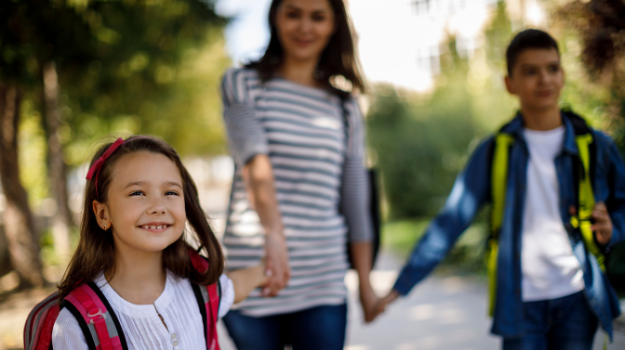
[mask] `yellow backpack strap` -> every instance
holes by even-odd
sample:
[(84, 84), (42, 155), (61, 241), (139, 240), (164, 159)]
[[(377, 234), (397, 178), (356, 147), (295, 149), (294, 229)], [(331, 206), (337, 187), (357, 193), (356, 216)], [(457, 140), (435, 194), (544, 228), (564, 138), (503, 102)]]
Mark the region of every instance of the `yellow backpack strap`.
[(489, 239), (486, 256), (486, 261), (489, 280), (489, 315), (493, 317), (495, 303), (497, 280), (497, 267), (499, 231), (502, 225), (505, 202), (510, 147), (514, 141), (514, 137), (505, 133), (499, 133), (495, 137), (491, 174), (491, 193), (492, 201), (491, 224), (491, 235)]
[(605, 257), (601, 252), (594, 239), (594, 235), (591, 226), (592, 213), (595, 203), (590, 174), (590, 145), (593, 141), (592, 133), (587, 133), (576, 136), (576, 141), (580, 157), (582, 169), (579, 179), (578, 210), (577, 215), (571, 217), (571, 225), (575, 228), (579, 228), (584, 243), (589, 252), (595, 256), (603, 273), (605, 273)]

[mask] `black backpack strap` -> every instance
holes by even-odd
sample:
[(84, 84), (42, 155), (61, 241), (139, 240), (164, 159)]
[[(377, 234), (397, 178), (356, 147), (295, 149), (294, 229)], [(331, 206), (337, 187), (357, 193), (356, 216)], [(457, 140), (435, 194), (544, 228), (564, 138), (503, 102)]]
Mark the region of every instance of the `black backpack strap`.
[(206, 288), (195, 283), (191, 282), (191, 284), (199, 309), (202, 318), (204, 334), (205, 340), (207, 336), (207, 325), (208, 321), (207, 316), (205, 305), (206, 301), (208, 298)]
[[(119, 320), (112, 307), (104, 295), (94, 282), (90, 282), (82, 286), (91, 290), (98, 297), (93, 299), (94, 301), (98, 299), (103, 304), (106, 309), (106, 313), (111, 319), (113, 324), (114, 330), (117, 334), (123, 350), (128, 350), (127, 341)], [(98, 340), (98, 336), (94, 329), (87, 324), (85, 318), (73, 303), (68, 298), (67, 296), (61, 303), (61, 308), (65, 307), (70, 311), (77, 321), (82, 331), (88, 346), (90, 350), (97, 350), (95, 340)], [(108, 325), (109, 329), (109, 335), (112, 330), (110, 325)]]
[(61, 309), (66, 308), (74, 317), (78, 323), (82, 331), (88, 346), (89, 350), (96, 350), (96, 346), (94, 342), (94, 336), (97, 337), (97, 335), (92, 335), (84, 319), (80, 313), (73, 304), (64, 299), (61, 302)]

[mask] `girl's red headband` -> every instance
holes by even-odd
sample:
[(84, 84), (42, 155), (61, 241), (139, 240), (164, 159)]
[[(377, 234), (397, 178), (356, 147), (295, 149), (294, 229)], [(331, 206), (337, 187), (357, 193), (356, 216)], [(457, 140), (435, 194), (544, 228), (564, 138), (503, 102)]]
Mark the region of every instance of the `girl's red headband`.
[(101, 157), (96, 160), (90, 168), (87, 174), (86, 179), (91, 181), (95, 173), (95, 184), (96, 194), (99, 199), (97, 182), (99, 173), (105, 161), (111, 156), (113, 152), (121, 146), (124, 142), (123, 138), (118, 138), (104, 153)]

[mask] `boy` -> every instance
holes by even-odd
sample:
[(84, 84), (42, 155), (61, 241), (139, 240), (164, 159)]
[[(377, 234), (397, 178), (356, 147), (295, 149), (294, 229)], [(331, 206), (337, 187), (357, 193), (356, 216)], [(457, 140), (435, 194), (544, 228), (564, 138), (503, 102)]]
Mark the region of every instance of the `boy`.
[(612, 140), (604, 134), (588, 128), (584, 121), (569, 111), (559, 111), (558, 99), (565, 80), (557, 44), (550, 35), (542, 31), (529, 29), (519, 33), (509, 45), (506, 55), (508, 70), (505, 81), (508, 92), (519, 97), (521, 111), (510, 123), (503, 127), (498, 136), (489, 138), (473, 154), (466, 168), (458, 177), (446, 204), (415, 248), (389, 294), (378, 302), (372, 314), (382, 313), (387, 304), (406, 294), (442, 260), (460, 235), (470, 224), (482, 204), (493, 203), (492, 234), (489, 243), (490, 253), (492, 333), (503, 336), (503, 349), (591, 349), (598, 324), (612, 337), (612, 319), (621, 314), (615, 292), (603, 272), (603, 254), (625, 239), (625, 166)]

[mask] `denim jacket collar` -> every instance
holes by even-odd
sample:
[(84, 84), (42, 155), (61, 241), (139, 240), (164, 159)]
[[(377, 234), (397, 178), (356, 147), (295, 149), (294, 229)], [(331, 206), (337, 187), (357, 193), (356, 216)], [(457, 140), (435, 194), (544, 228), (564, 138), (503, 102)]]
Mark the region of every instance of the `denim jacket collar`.
[[(579, 152), (576, 144), (575, 137), (575, 132), (573, 126), (571, 122), (564, 112), (561, 112), (562, 121), (565, 128), (565, 133), (563, 145), (563, 152), (578, 156)], [(524, 140), (523, 133), (523, 121), (522, 117), (521, 112), (518, 112), (514, 119), (503, 127), (501, 131), (512, 135), (519, 140)]]

